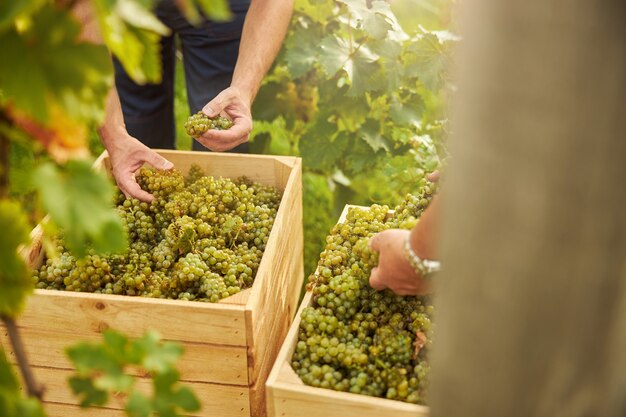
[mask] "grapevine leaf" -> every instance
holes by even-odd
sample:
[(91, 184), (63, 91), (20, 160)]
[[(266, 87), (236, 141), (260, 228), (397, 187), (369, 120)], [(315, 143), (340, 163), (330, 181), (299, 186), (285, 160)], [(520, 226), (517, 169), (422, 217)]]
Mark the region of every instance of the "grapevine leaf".
[(13, 24), (15, 18), (29, 14), (33, 12), (43, 4), (45, 3), (45, 0), (23, 0), (19, 1), (6, 1), (0, 2), (0, 32), (4, 30)]
[(226, 21), (231, 20), (233, 16), (230, 10), (228, 0), (196, 0), (198, 3), (201, 9), (207, 17), (214, 21)]
[(92, 371), (104, 372), (117, 375), (121, 374), (123, 369), (123, 362), (112, 354), (102, 345), (87, 343), (80, 343), (67, 349), (66, 353), (76, 368), (77, 372), (81, 375), (87, 375)]
[(430, 90), (435, 91), (439, 89), (443, 82), (442, 74), (449, 65), (449, 51), (448, 42), (440, 41), (439, 37), (434, 33), (423, 31), (417, 41), (408, 46), (405, 58), (407, 71), (407, 75), (418, 77)]
[(395, 96), (392, 98), (390, 106), (390, 115), (394, 123), (401, 125), (416, 125), (420, 122), (424, 109), (424, 105), (420, 95), (411, 95), (404, 102)]
[(185, 387), (180, 387), (174, 394), (172, 398), (173, 402), (177, 405), (182, 409), (186, 411), (191, 412), (199, 410), (201, 405), (197, 397), (189, 388)]
[(368, 2), (361, 0), (340, 0), (340, 2), (347, 6), (349, 12), (355, 19), (352, 27), (359, 29), (364, 29), (372, 38), (379, 39), (384, 38), (388, 30), (392, 29), (391, 18), (389, 17), (392, 13), (387, 2), (379, 1), (375, 1), (371, 2), (371, 9), (368, 5)]
[(132, 387), (134, 383), (134, 379), (130, 376), (119, 373), (116, 374), (112, 373), (107, 373), (98, 377), (94, 381), (94, 386), (98, 389), (106, 391), (121, 392), (126, 392)]
[(33, 181), (41, 196), (44, 208), (49, 212), (52, 219), (62, 230), (69, 249), (79, 257), (85, 256), (88, 245), (92, 245), (96, 252), (107, 253), (122, 251), (126, 248), (126, 237), (121, 220), (112, 206), (113, 196), (113, 187), (103, 174), (93, 171), (87, 161), (69, 161), (64, 167), (58, 167), (51, 163), (42, 164), (35, 172)]
[(274, 155), (293, 155), (292, 144), (290, 138), (290, 133), (286, 128), (284, 119), (282, 117), (278, 117), (271, 122), (261, 121), (255, 121), (253, 128), (253, 132), (251, 141), (259, 143), (263, 135), (269, 136), (269, 142), (267, 145), (266, 152), (262, 152)]
[(364, 141), (371, 147), (374, 152), (376, 152), (382, 149), (389, 151), (390, 147), (387, 140), (380, 133), (380, 123), (374, 120), (370, 119), (361, 127), (361, 136)]
[(18, 381), (14, 373), (12, 368), (7, 359), (4, 351), (0, 345), (0, 390), (17, 391), (19, 387)]
[(384, 157), (384, 153), (380, 152), (376, 153), (372, 151), (372, 147), (364, 140), (356, 137), (350, 151), (350, 157), (345, 159), (344, 163), (346, 168), (344, 172), (354, 175), (362, 173), (366, 169), (371, 168), (375, 166), (379, 158)]
[(142, 337), (134, 342), (134, 349), (143, 353), (142, 365), (147, 371), (159, 373), (166, 372), (173, 368), (175, 362), (181, 357), (183, 350), (181, 346), (177, 344), (166, 342), (161, 342), (160, 336), (155, 331), (149, 331)]
[(114, 8), (114, 12), (125, 22), (139, 29), (143, 29), (157, 33), (161, 35), (168, 35), (170, 31), (159, 19), (139, 2), (135, 0), (116, 0)]
[(320, 57), (320, 62), (327, 74), (331, 77), (341, 70), (345, 71), (351, 85), (351, 87), (348, 93), (354, 96), (362, 95), (365, 91), (373, 90), (370, 85), (372, 78), (379, 66), (377, 62), (378, 56), (372, 53), (367, 46), (362, 44), (356, 47), (352, 47), (348, 41), (333, 35), (330, 35), (323, 39), (319, 47), (323, 53)]
[(339, 70), (343, 68), (350, 56), (351, 51), (350, 46), (348, 41), (333, 35), (329, 35), (322, 40), (319, 46), (322, 53), (319, 60), (327, 75), (331, 77), (335, 75)]
[(296, 31), (292, 36), (287, 38), (285, 47), (286, 51), (284, 57), (285, 62), (290, 73), (293, 78), (298, 78), (308, 72), (318, 60), (318, 52), (319, 46), (318, 42), (319, 34), (317, 30), (317, 26), (311, 27), (303, 27)]
[(153, 408), (150, 400), (145, 396), (137, 391), (133, 391), (129, 396), (128, 401), (126, 405), (126, 410), (130, 417), (148, 417), (152, 414)]
[(334, 18), (334, 11), (335, 5), (334, 1), (328, 0), (313, 0), (309, 1), (297, 1), (294, 5), (294, 10), (306, 16), (308, 20), (325, 25)]
[(36, 121), (46, 123), (50, 115), (48, 108), (50, 102), (60, 105), (64, 113), (88, 121), (100, 121), (103, 116), (104, 97), (112, 82), (110, 61), (105, 47), (78, 41), (80, 26), (66, 12), (51, 5), (45, 5), (32, 18), (32, 23), (21, 33), (12, 28), (0, 34), (0, 61), (11, 62), (11, 65), (0, 65), (0, 90), (4, 93), (0, 99), (5, 105), (10, 103)]
[(317, 137), (317, 131), (311, 130), (311, 134), (305, 134), (300, 140), (299, 145), (300, 153), (306, 166), (314, 170), (330, 173), (338, 161), (342, 159), (348, 145), (347, 135), (343, 134), (339, 134), (333, 142), (329, 136)]
[(81, 407), (98, 406), (104, 405), (108, 400), (108, 393), (105, 391), (96, 387), (91, 379), (87, 377), (82, 377), (72, 376), (69, 380), (69, 384), (74, 394), (79, 397)]
[(29, 230), (28, 221), (19, 204), (9, 200), (0, 200), (0, 229), (3, 233), (3, 237), (0, 241), (0, 288), (0, 314), (14, 316), (22, 309), (26, 296), (30, 293), (32, 286), (29, 278), (28, 269), (23, 259), (18, 253), (18, 246), (29, 242)]
[[(141, 9), (144, 17), (150, 13), (145, 6), (135, 0), (115, 0), (115, 7), (110, 7), (111, 0), (94, 0), (95, 9), (97, 14), (104, 41), (108, 48), (119, 60), (128, 74), (138, 83), (142, 84), (148, 82), (157, 83), (161, 81), (160, 37), (170, 33), (169, 29), (163, 25), (151, 25), (152, 20), (141, 19), (141, 27), (133, 25), (138, 21), (128, 18), (126, 9)], [(120, 8), (120, 3), (134, 3)]]

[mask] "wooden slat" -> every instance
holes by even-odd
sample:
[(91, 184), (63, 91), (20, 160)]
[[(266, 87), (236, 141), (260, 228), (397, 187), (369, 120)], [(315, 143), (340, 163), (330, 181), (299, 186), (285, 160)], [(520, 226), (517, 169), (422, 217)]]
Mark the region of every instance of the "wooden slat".
[(48, 417), (128, 417), (124, 411), (116, 409), (97, 407), (92, 407), (84, 409), (76, 405), (48, 402), (44, 402), (43, 405)]
[[(193, 416), (212, 417), (216, 416), (225, 417), (241, 417), (250, 415), (249, 402), (249, 390), (245, 387), (204, 383), (183, 383), (193, 390), (203, 405), (201, 411), (192, 413)], [(41, 381), (45, 381), (45, 388), (44, 399), (49, 402), (78, 405), (79, 401), (73, 394), (67, 382), (68, 378), (74, 374), (73, 371), (39, 367), (32, 367), (35, 377)], [(145, 393), (152, 393), (152, 381), (147, 378), (137, 378), (135, 383), (138, 390)], [(123, 409), (125, 399), (121, 396), (111, 398), (107, 408)]]
[(355, 394), (339, 392), (331, 390), (278, 382), (272, 388), (273, 407), (270, 417), (289, 417), (293, 416), (308, 417), (428, 417), (428, 407), (410, 404), (401, 402)]
[(168, 340), (240, 346), (246, 346), (244, 311), (241, 306), (184, 301), (85, 293), (79, 293), (49, 290), (36, 290), (34, 295), (29, 297), (25, 310), (18, 320), (18, 327), (49, 331), (71, 335), (75, 334), (84, 335), (99, 334), (106, 329), (111, 328), (122, 332), (131, 337), (139, 337), (148, 329), (157, 330), (163, 338)]
[(276, 168), (277, 178), (289, 176), (277, 218), (266, 249), (266, 255), (271, 262), (262, 263), (256, 278), (258, 285), (253, 288), (246, 310), (246, 318), (249, 352), (249, 380), (252, 386), (251, 407), (255, 415), (265, 415), (265, 382), (295, 312), (304, 276), (302, 258), (303, 249), (302, 226), (301, 162), (299, 159), (296, 166), (290, 170), (283, 163), (277, 163)]
[[(183, 381), (206, 382), (248, 386), (247, 349), (242, 347), (192, 343), (182, 343), (185, 351), (177, 366)], [(71, 335), (29, 328), (22, 328), (20, 333), (25, 346), (25, 350), (29, 361), (32, 365), (65, 369), (73, 369), (72, 365), (64, 352), (67, 348), (80, 342), (98, 343), (102, 340), (100, 336), (92, 334), (77, 334)], [(0, 345), (7, 347), (10, 346), (5, 327), (0, 326)], [(16, 363), (13, 352), (9, 349), (5, 349), (10, 363)], [(135, 375), (141, 375), (134, 369), (129, 373)]]

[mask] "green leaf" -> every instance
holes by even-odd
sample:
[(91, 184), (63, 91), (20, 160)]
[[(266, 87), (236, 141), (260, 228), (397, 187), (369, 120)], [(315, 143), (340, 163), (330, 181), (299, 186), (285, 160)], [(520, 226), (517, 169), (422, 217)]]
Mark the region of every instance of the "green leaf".
[[(119, 60), (126, 71), (133, 80), (140, 84), (148, 82), (156, 83), (161, 82), (160, 37), (170, 34), (169, 29), (162, 24), (158, 25), (148, 16), (153, 14), (141, 3), (135, 0), (93, 0), (104, 40), (108, 48)], [(137, 15), (141, 17), (131, 17), (129, 10), (142, 10)]]
[(390, 147), (388, 143), (388, 140), (383, 137), (380, 132), (380, 123), (374, 120), (368, 119), (361, 129), (361, 138), (371, 147), (374, 152), (377, 152), (382, 149), (389, 151)]
[(344, 160), (345, 172), (346, 174), (353, 175), (359, 174), (366, 170), (374, 167), (380, 158), (384, 157), (384, 152), (373, 152), (372, 148), (366, 141), (361, 138), (354, 138), (353, 143), (350, 149), (350, 157)]
[(310, 133), (306, 133), (299, 141), (299, 150), (305, 166), (311, 169), (327, 173), (331, 173), (339, 160), (343, 159), (349, 142), (347, 134), (341, 132), (334, 140), (327, 136), (317, 136), (318, 132), (314, 129), (310, 129)]
[(65, 240), (70, 250), (79, 257), (84, 256), (90, 244), (96, 252), (103, 253), (119, 252), (126, 248), (126, 238), (121, 220), (112, 206), (114, 187), (103, 174), (92, 170), (88, 161), (68, 161), (65, 166), (58, 167), (52, 163), (43, 164), (34, 173), (33, 182), (40, 194), (44, 208), (49, 212), (52, 219), (61, 229)]
[(392, 97), (390, 105), (389, 113), (394, 123), (400, 125), (408, 125), (417, 126), (421, 120), (424, 109), (424, 104), (420, 95), (412, 94), (403, 100), (399, 99), (396, 95)]
[(318, 60), (319, 50), (319, 38), (321, 34), (317, 25), (299, 27), (293, 34), (293, 36), (288, 37), (285, 42), (285, 47), (286, 51), (284, 55), (284, 60), (291, 76), (294, 78), (298, 78), (310, 71)]
[(0, 345), (0, 389), (4, 391), (5, 390), (18, 391), (19, 387), (18, 381), (14, 373), (12, 368), (7, 359), (4, 351)]
[(199, 5), (201, 9), (207, 17), (214, 21), (230, 21), (233, 17), (227, 0), (196, 0)]
[(27, 29), (19, 33), (12, 28), (0, 34), (0, 89), (3, 93), (0, 101), (6, 104), (10, 103), (33, 119), (43, 123), (48, 122), (50, 102), (61, 106), (65, 113), (77, 119), (99, 123), (103, 116), (104, 98), (112, 83), (112, 67), (105, 47), (77, 41), (81, 26), (66, 12), (51, 5), (45, 5), (32, 18), (32, 22)]
[(169, 35), (170, 31), (168, 27), (163, 24), (154, 14), (144, 7), (140, 2), (133, 0), (116, 0), (113, 10), (123, 21), (136, 28), (151, 31), (163, 36)]
[(175, 404), (185, 411), (190, 412), (196, 411), (200, 410), (201, 405), (196, 395), (189, 388), (185, 387), (181, 387), (173, 396), (173, 403)]
[(424, 31), (418, 36), (417, 41), (412, 43), (407, 49), (405, 56), (407, 72), (408, 76), (416, 76), (432, 91), (438, 90), (442, 85), (444, 80), (443, 75), (450, 63), (450, 41), (440, 40), (438, 36), (431, 32)]
[(11, 316), (17, 315), (23, 307), (26, 297), (32, 289), (32, 283), (30, 279), (28, 269), (23, 259), (18, 253), (18, 246), (29, 242), (29, 226), (28, 221), (19, 204), (14, 201), (3, 199), (0, 203), (0, 229), (4, 235), (0, 242), (0, 297), (0, 314)]
[(128, 401), (126, 405), (126, 411), (130, 417), (149, 417), (153, 410), (152, 404), (149, 398), (140, 393), (134, 390), (128, 397)]
[(24, 398), (20, 385), (11, 365), (8, 361), (2, 348), (0, 346), (0, 416), (5, 417), (46, 417), (41, 404), (34, 398)]
[(160, 337), (155, 331), (148, 331), (142, 338), (137, 340), (133, 343), (137, 349), (144, 353), (142, 365), (147, 371), (159, 373), (167, 372), (173, 369), (175, 362), (181, 357), (184, 349), (178, 344), (167, 342), (161, 342)]
[(91, 379), (87, 377), (81, 377), (73, 376), (69, 378), (69, 384), (75, 395), (79, 397), (81, 407), (98, 406), (104, 405), (108, 400), (108, 394), (106, 391), (96, 388)]
[(96, 378), (93, 382), (95, 387), (100, 390), (116, 392), (126, 392), (131, 389), (134, 384), (134, 378), (130, 376), (122, 374), (107, 373)]
[(21, 0), (19, 1), (4, 1), (0, 2), (0, 32), (11, 26), (16, 18), (27, 15), (33, 12), (43, 4), (45, 3), (45, 0)]
[(368, 2), (363, 0), (339, 0), (339, 2), (346, 5), (351, 15), (355, 18), (353, 26), (358, 29), (362, 28), (368, 35), (376, 39), (384, 38), (386, 34), (392, 27), (392, 18), (393, 14), (387, 2), (381, 1), (371, 1), (371, 7), (368, 7)]
[(93, 371), (104, 372), (117, 375), (123, 373), (123, 361), (121, 361), (108, 351), (104, 345), (95, 344), (83, 342), (75, 345), (67, 349), (66, 352), (79, 374), (83, 376), (88, 375)]

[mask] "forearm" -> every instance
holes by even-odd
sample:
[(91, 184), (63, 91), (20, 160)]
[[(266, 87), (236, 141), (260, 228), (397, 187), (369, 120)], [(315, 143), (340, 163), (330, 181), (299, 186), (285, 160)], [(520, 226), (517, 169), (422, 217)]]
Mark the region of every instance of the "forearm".
[(248, 104), (251, 105), (258, 91), (263, 78), (277, 55), (287, 31), (293, 8), (293, 0), (252, 0), (244, 25), (242, 35), (237, 63), (235, 68), (231, 85), (239, 90)]
[(120, 140), (124, 140), (129, 136), (126, 129), (122, 111), (118, 95), (116, 90), (113, 87), (107, 96), (105, 108), (105, 121), (98, 131), (104, 146), (109, 150), (118, 145)]
[(415, 253), (422, 258), (433, 260), (438, 259), (437, 246), (439, 231), (440, 196), (437, 195), (422, 215), (416, 225), (411, 231), (410, 239), (411, 245)]

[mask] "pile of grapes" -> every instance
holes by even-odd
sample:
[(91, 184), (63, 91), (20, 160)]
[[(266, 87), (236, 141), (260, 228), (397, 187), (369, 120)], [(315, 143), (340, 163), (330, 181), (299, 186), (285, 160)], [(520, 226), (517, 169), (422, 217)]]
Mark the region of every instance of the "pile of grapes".
[(281, 196), (276, 188), (254, 183), (244, 177), (234, 180), (205, 176), (201, 169), (194, 164), (185, 178), (179, 170), (161, 171), (142, 168), (136, 177), (140, 186), (156, 197), (152, 204), (126, 198), (119, 192), (117, 198), (117, 209), (126, 226), (130, 243), (127, 253), (104, 256), (91, 252), (84, 259), (76, 259), (66, 250), (61, 237), (57, 243), (60, 256), (47, 260), (34, 276), (36, 288), (215, 302), (239, 292), (252, 284), (275, 219)]
[(190, 116), (184, 125), (187, 134), (192, 137), (196, 137), (200, 136), (210, 129), (221, 130), (228, 130), (233, 126), (233, 122), (228, 118), (220, 116), (214, 118), (210, 118), (201, 111)]
[(308, 289), (312, 292), (313, 304), (303, 310), (297, 343), (292, 359), (292, 366), (305, 384), (313, 386), (421, 404), (425, 402), (429, 368), (426, 355), (431, 342), (433, 308), (427, 297), (396, 296), (389, 289), (381, 292), (373, 290), (368, 283), (371, 270), (377, 263), (377, 255), (368, 248), (369, 239), (376, 233), (389, 228), (411, 228), (432, 199), (436, 185), (423, 179), (416, 194), (410, 195), (390, 214), (387, 206), (374, 205), (368, 210), (353, 207), (348, 213), (345, 222), (335, 225), (328, 236), (315, 273), (309, 277)]

